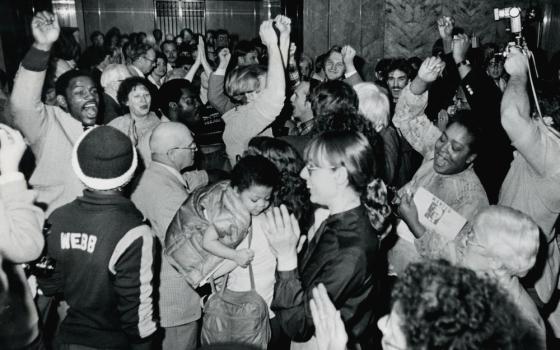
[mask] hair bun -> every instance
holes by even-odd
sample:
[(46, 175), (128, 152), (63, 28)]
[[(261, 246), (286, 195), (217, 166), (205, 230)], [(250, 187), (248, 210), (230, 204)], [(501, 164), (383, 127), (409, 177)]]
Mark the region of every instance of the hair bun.
[(384, 182), (380, 179), (374, 178), (368, 185), (364, 196), (363, 203), (367, 210), (367, 214), (372, 227), (376, 229), (380, 233), (384, 233), (390, 225), (391, 221), (390, 219), (392, 212), (389, 202), (388, 189)]

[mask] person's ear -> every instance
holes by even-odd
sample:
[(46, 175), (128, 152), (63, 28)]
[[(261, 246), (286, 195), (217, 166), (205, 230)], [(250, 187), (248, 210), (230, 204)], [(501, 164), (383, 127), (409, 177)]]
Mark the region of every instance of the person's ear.
[(466, 160), (467, 165), (469, 165), (473, 163), (477, 156), (477, 155), (478, 154), (474, 153), (470, 155), (469, 155)]
[(57, 105), (63, 109), (66, 110), (68, 109), (68, 105), (66, 99), (63, 95), (57, 95), (56, 97)]
[(335, 180), (338, 185), (345, 186), (349, 183), (348, 172), (346, 168), (346, 167), (341, 166), (335, 169)]
[(168, 115), (166, 117), (173, 121), (177, 121), (178, 117), (178, 105), (176, 102), (170, 101), (168, 104)]

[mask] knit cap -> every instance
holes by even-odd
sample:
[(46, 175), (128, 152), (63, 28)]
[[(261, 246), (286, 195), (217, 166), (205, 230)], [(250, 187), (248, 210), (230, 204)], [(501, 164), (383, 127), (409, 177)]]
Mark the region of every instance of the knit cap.
[(130, 140), (124, 133), (110, 126), (99, 126), (90, 129), (83, 133), (74, 146), (72, 156), (72, 166), (74, 171), (80, 180), (89, 188), (97, 190), (107, 190), (122, 187), (130, 181), (137, 167), (137, 153)]

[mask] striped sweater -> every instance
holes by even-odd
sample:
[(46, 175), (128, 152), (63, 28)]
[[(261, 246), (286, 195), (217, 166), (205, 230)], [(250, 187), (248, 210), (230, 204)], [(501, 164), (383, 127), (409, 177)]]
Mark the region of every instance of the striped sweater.
[(48, 220), (51, 226), (47, 242), (48, 255), (56, 261), (54, 273), (48, 278), (40, 280), (39, 284), (45, 295), (60, 294), (69, 306), (67, 316), (61, 325), (58, 342), (64, 344), (78, 344), (91, 347), (110, 348), (128, 348), (130, 343), (143, 343), (156, 329), (153, 311), (153, 240), (149, 227), (142, 224), (142, 215), (127, 198), (119, 195), (99, 194), (85, 189), (83, 196), (54, 211)]

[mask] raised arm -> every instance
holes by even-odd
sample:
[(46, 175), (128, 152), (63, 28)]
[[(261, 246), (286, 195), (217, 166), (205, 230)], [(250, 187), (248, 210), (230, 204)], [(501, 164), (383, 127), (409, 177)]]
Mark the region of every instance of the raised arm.
[(452, 33), (454, 26), (454, 18), (446, 16), (441, 16), (437, 22), (439, 35), (443, 42), (443, 48), (445, 54), (452, 52), (452, 39), (453, 41)]
[[(281, 99), (283, 100), (285, 95), (285, 81), (283, 57), (287, 60), (290, 41), (291, 21), (288, 17), (278, 15), (274, 21), (266, 21), (261, 25), (259, 34), (263, 43), (267, 48), (268, 56), (268, 64), (266, 85), (265, 89), (270, 93), (269, 96)], [(280, 33), (279, 40), (273, 28), (274, 22)]]
[(288, 61), (290, 57), (290, 40), (291, 22), (289, 18), (281, 15), (277, 15), (277, 17), (273, 20), (280, 32), (279, 42), (278, 42), (283, 62), (283, 67), (286, 68), (288, 64)]
[(206, 49), (204, 40), (201, 35), (200, 37), (199, 35), (198, 52), (199, 57), (200, 55), (200, 60), (203, 68), (208, 77), (213, 73), (213, 70), (208, 61), (206, 55)]
[(185, 79), (191, 82), (196, 74), (202, 63), (201, 61), (200, 46), (200, 42), (198, 46), (197, 56), (194, 63), (186, 74)]
[(345, 71), (344, 75), (345, 77), (344, 81), (348, 84), (352, 86), (357, 84), (363, 82), (363, 79), (361, 78), (354, 65), (354, 60), (356, 53), (355, 49), (351, 45), (347, 45), (342, 48), (342, 52), (343, 60), (345, 67)]
[[(529, 98), (527, 93), (528, 73), (528, 59), (518, 49), (512, 48), (505, 63), (504, 67), (510, 76), (507, 86), (502, 99), (501, 108), (501, 122), (512, 142), (514, 144), (523, 138), (531, 123)], [(524, 149), (517, 149), (523, 154)]]
[(210, 103), (216, 110), (222, 114), (234, 108), (235, 104), (227, 97), (224, 91), (224, 81), (227, 67), (231, 58), (231, 54), (228, 48), (222, 48), (219, 53), (219, 65), (215, 72), (209, 75), (208, 90), (208, 99)]
[(14, 124), (24, 135), (30, 143), (35, 153), (39, 150), (37, 148), (42, 135), (47, 127), (47, 113), (45, 105), (41, 101), (41, 95), (49, 60), (50, 49), (59, 36), (60, 30), (57, 17), (49, 12), (39, 12), (33, 19), (31, 24), (34, 42), (31, 48), (22, 61), (21, 66), (16, 76), (10, 101)]
[(412, 146), (416, 150), (424, 156), (429, 158), (433, 152), (434, 144), (441, 135), (441, 131), (433, 124), (429, 120), (424, 113), (427, 103), (427, 91), (431, 83), (435, 81), (445, 67), (445, 63), (440, 58), (430, 57), (423, 62), (420, 68), (417, 76), (402, 92), (397, 103), (393, 120), (394, 125), (400, 130), (405, 138)]

